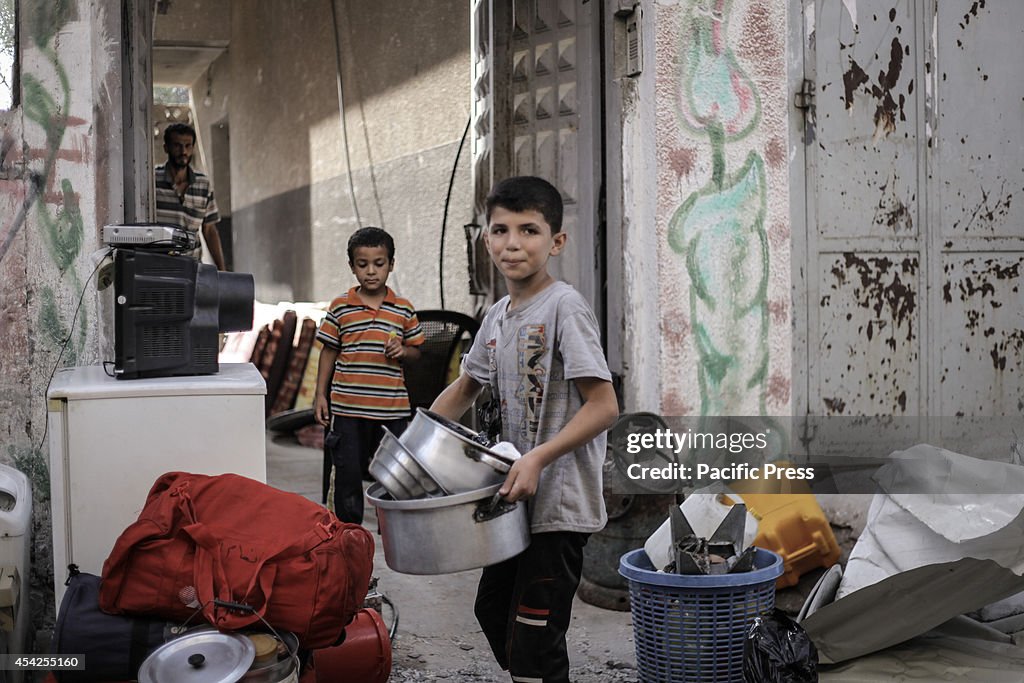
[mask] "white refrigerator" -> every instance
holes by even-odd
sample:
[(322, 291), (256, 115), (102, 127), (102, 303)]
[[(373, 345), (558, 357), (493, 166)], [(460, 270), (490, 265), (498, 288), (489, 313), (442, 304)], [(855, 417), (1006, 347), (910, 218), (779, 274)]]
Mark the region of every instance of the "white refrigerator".
[(250, 363), (221, 364), (218, 375), (119, 380), (107, 375), (102, 366), (86, 366), (63, 369), (54, 376), (47, 395), (55, 597), (58, 611), (69, 564), (76, 564), (81, 571), (100, 575), (104, 562), (121, 532), (138, 518), (152, 484), (165, 472), (178, 471), (206, 474), (236, 473), (265, 483), (266, 465), (264, 410), (265, 382), (256, 368)]

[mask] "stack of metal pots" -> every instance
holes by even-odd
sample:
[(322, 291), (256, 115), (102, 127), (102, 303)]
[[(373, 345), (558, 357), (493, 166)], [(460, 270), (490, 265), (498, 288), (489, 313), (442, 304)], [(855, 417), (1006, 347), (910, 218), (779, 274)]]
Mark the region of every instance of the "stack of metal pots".
[(525, 504), (504, 502), (497, 493), (515, 459), (489, 447), (470, 430), (431, 411), (420, 409), (400, 438), (386, 432), (370, 466), (370, 472), (378, 482), (367, 490), (367, 500), (375, 507), (387, 565), (395, 571), (412, 574), (442, 574), (487, 566), (515, 556), (529, 545), (529, 523)]
[(142, 663), (138, 676), (139, 683), (164, 683), (168, 681), (192, 681), (196, 683), (298, 683), (299, 667), (297, 638), (291, 633), (270, 634), (253, 632), (225, 633), (208, 626), (190, 630), (154, 650)]

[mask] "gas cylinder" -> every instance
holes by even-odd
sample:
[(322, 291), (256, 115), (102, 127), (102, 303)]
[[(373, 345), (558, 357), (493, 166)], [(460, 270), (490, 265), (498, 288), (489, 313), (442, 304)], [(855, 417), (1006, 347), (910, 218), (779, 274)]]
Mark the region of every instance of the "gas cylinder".
[(622, 416), (610, 432), (606, 457), (603, 469), (603, 493), (608, 515), (608, 522), (602, 531), (592, 534), (585, 548), (581, 580), (578, 592), (579, 598), (588, 603), (608, 610), (629, 611), (628, 584), (618, 571), (620, 557), (629, 551), (643, 546), (645, 541), (667, 517), (669, 507), (678, 503), (677, 495), (671, 492), (651, 493), (628, 493), (632, 488), (626, 476), (623, 459), (624, 445), (620, 441), (627, 428), (649, 430), (665, 427), (665, 423), (657, 416), (649, 413), (635, 413)]

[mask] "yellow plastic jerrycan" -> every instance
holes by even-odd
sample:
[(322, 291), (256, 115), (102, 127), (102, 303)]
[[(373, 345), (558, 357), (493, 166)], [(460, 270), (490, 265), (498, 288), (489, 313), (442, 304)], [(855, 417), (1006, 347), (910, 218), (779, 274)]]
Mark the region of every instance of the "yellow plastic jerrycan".
[(784, 573), (777, 579), (776, 588), (783, 588), (796, 585), (801, 575), (817, 567), (829, 568), (840, 558), (840, 549), (827, 519), (813, 494), (803, 482), (765, 482), (761, 480), (732, 481), (728, 487), (741, 497), (748, 510), (758, 522), (758, 532), (753, 545), (776, 552), (784, 559)]

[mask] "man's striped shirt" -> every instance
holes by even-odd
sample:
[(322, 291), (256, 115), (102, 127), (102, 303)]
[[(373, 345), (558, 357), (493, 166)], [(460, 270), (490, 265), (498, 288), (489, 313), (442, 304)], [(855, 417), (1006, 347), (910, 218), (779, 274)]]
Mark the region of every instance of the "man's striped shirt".
[(198, 236), (204, 223), (215, 223), (219, 221), (219, 215), (210, 180), (204, 173), (194, 171), (190, 166), (187, 170), (189, 182), (183, 198), (179, 198), (174, 186), (173, 179), (167, 175), (165, 165), (155, 167), (156, 222), (179, 226), (191, 232), (196, 241), (197, 247), (189, 254), (199, 260), (202, 253)]
[(355, 287), (333, 301), (317, 333), (317, 339), (327, 347), (339, 350), (331, 387), (331, 410), (333, 415), (382, 420), (402, 419), (409, 416), (411, 411), (401, 364), (384, 356), (385, 346), (392, 335), (401, 338), (406, 346), (419, 346), (426, 340), (412, 304), (389, 289), (379, 310), (363, 304)]

